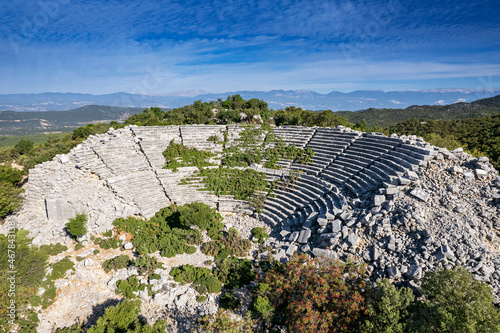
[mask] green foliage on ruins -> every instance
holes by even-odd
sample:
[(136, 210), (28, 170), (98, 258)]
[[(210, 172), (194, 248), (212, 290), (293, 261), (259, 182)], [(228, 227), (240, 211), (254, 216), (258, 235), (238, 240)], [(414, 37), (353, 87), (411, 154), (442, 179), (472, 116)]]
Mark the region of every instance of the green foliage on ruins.
[(51, 274), (49, 278), (52, 280), (56, 280), (62, 278), (66, 275), (67, 271), (73, 269), (74, 265), (73, 261), (68, 257), (65, 258), (51, 265), (52, 270)]
[(195, 148), (188, 147), (181, 144), (175, 144), (173, 139), (170, 143), (166, 150), (162, 153), (166, 160), (166, 165), (163, 167), (166, 169), (170, 169), (175, 172), (180, 167), (188, 167), (195, 166), (199, 168), (216, 165), (216, 164), (207, 162), (207, 159), (218, 155), (207, 151), (201, 151)]
[(220, 259), (225, 258), (230, 255), (239, 257), (243, 257), (247, 256), (247, 252), (251, 249), (251, 242), (247, 239), (242, 239), (236, 229), (230, 228), (229, 232), (220, 232), (212, 238), (215, 240), (204, 243), (201, 248), (201, 252), (209, 256), (212, 256), (216, 259)]
[(251, 198), (253, 194), (261, 191), (265, 191), (267, 187), (266, 174), (252, 169), (232, 169), (221, 167), (214, 169), (202, 169), (198, 175), (203, 178), (202, 183), (205, 184), (205, 189), (209, 191), (213, 191), (215, 195), (233, 195), (236, 200), (245, 200)]
[(189, 253), (194, 253), (197, 249), (192, 245), (200, 245), (202, 241), (202, 237), (200, 231), (191, 226), (195, 226), (203, 231), (207, 231), (208, 235), (218, 235), (218, 231), (223, 227), (222, 218), (216, 210), (202, 203), (194, 202), (180, 207), (173, 205), (164, 208), (157, 212), (154, 217), (146, 221), (134, 218), (118, 218), (113, 223), (118, 233), (123, 232), (130, 233), (133, 237), (131, 241), (137, 252), (141, 255), (147, 254), (159, 251), (161, 256), (172, 257), (178, 254)]
[(266, 149), (264, 156), (267, 160), (263, 167), (274, 169), (279, 169), (277, 162), (281, 159), (289, 160), (301, 164), (306, 165), (312, 162), (312, 159), (315, 155), (314, 151), (310, 148), (304, 149), (295, 147), (295, 144), (290, 145), (286, 145), (280, 142), (274, 147)]
[(68, 223), (65, 225), (68, 232), (72, 235), (76, 237), (85, 235), (87, 232), (86, 226), (87, 220), (87, 215), (84, 213), (79, 213), (78, 215), (77, 213), (75, 218), (70, 218)]
[(234, 257), (227, 257), (229, 258), (220, 259), (216, 261), (216, 266), (213, 272), (216, 277), (223, 283), (225, 288), (228, 289), (240, 288), (245, 285), (247, 285), (254, 281), (256, 277), (256, 273), (252, 265), (251, 261), (245, 258), (242, 259)]
[(263, 244), (265, 240), (266, 239), (270, 237), (268, 233), (261, 227), (255, 227), (257, 228), (253, 228), (251, 232), (252, 233), (252, 237), (256, 238), (258, 243), (261, 244)]
[(303, 109), (291, 106), (286, 108), (285, 110), (279, 110), (274, 113), (274, 121), (276, 126), (292, 125), (301, 126), (306, 126), (310, 127), (314, 126), (325, 127), (335, 127), (340, 125), (345, 126), (350, 125), (348, 119), (330, 110), (320, 111), (321, 112), (303, 110)]
[(171, 268), (170, 274), (176, 282), (192, 283), (196, 291), (201, 294), (212, 293), (219, 293), (222, 289), (222, 283), (212, 274), (211, 270), (206, 268), (200, 267), (196, 267), (192, 265), (187, 264), (182, 266)]
[(451, 149), (459, 147), (463, 147), (475, 155), (485, 155), (489, 157), (492, 164), (500, 171), (500, 115), (495, 116), (471, 119), (451, 120), (435, 120), (413, 119), (388, 128), (386, 132), (408, 135), (415, 135), (424, 137), (425, 140), (433, 144)]

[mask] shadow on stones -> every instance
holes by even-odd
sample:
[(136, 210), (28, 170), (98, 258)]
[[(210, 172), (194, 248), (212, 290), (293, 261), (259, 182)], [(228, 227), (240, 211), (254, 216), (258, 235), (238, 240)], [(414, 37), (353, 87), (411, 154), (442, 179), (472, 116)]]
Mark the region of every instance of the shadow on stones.
[(86, 325), (85, 325), (87, 328), (95, 324), (100, 317), (104, 315), (105, 311), (106, 308), (110, 307), (115, 306), (124, 300), (116, 299), (109, 299), (104, 302), (100, 304), (94, 305), (92, 308), (92, 313), (88, 316), (86, 321)]

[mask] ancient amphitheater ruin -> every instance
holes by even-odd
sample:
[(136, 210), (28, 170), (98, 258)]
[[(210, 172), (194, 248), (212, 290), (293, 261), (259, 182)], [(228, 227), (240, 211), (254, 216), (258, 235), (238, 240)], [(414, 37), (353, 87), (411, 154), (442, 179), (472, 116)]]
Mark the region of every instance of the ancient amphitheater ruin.
[(273, 132), (288, 144), (294, 143), (299, 148), (312, 148), (315, 153), (313, 163), (306, 166), (286, 161), (280, 161), (281, 170), (266, 169), (259, 165), (252, 165), (256, 170), (265, 172), (269, 181), (286, 177), (292, 169), (299, 177), (292, 188), (276, 188), (274, 197), (268, 197), (263, 212), (255, 213), (247, 202), (235, 200), (230, 197), (217, 197), (209, 192), (198, 190), (201, 185), (179, 185), (180, 180), (196, 172), (194, 167), (180, 168), (178, 172), (164, 169), (165, 160), (162, 154), (171, 140), (189, 146), (221, 153), (224, 146), (207, 140), (214, 135), (222, 138), (227, 130), (227, 145), (234, 144), (243, 128), (235, 125), (185, 125), (160, 127), (142, 127), (132, 126), (91, 137), (67, 154), (59, 156), (30, 170), (24, 209), (14, 217), (19, 228), (30, 230), (35, 244), (53, 243), (69, 238), (63, 228), (67, 219), (82, 211), (89, 216), (89, 233), (101, 233), (111, 228), (114, 218), (140, 215), (147, 218), (171, 203), (182, 204), (194, 201), (201, 201), (223, 212), (232, 212), (257, 216), (273, 230), (268, 242), (275, 250), (275, 258), (285, 260), (298, 251), (342, 260), (348, 257), (367, 262), (372, 278), (387, 277), (413, 287), (425, 271), (443, 267), (450, 268), (457, 264), (467, 267), (478, 279), (488, 282), (494, 289), (496, 302), (500, 302), (500, 178), (486, 157), (477, 159), (459, 149), (452, 152), (426, 144), (421, 138), (358, 132), (344, 127), (331, 128), (277, 127)]

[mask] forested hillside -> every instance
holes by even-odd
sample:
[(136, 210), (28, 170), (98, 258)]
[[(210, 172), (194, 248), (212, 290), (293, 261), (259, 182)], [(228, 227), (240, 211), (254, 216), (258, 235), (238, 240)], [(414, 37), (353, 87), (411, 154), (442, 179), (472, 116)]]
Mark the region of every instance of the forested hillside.
[(473, 119), (447, 120), (432, 120), (414, 119), (389, 127), (386, 132), (409, 135), (417, 135), (436, 145), (445, 147), (452, 149), (459, 147), (463, 147), (476, 155), (485, 155), (489, 157), (491, 162), (496, 168), (500, 170), (500, 115)]
[(346, 118), (353, 123), (359, 123), (364, 120), (371, 127), (379, 127), (386, 128), (411, 119), (448, 120), (466, 119), (473, 118), (478, 118), (500, 114), (500, 95), (495, 97), (478, 100), (471, 103), (459, 103), (448, 105), (435, 105), (411, 106), (405, 109), (377, 109), (371, 108), (364, 110), (355, 112), (349, 111), (344, 111), (335, 113)]

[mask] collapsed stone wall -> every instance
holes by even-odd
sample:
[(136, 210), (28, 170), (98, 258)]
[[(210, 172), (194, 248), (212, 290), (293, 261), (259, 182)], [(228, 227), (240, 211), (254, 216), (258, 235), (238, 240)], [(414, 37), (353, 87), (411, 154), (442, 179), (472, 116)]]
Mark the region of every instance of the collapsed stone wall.
[[(340, 259), (362, 259), (368, 263), (373, 278), (386, 277), (414, 286), (416, 280), (427, 270), (461, 264), (494, 287), (498, 302), (500, 298), (499, 188), (498, 172), (484, 158), (476, 159), (460, 150), (451, 152), (431, 146), (419, 138), (393, 135), (388, 137), (375, 133), (363, 133), (344, 128), (307, 128), (290, 126), (276, 128), (274, 132), (287, 143), (303, 148), (312, 148), (316, 154), (311, 165), (306, 166), (287, 161), (280, 161), (281, 170), (269, 170), (255, 164), (251, 167), (267, 173), (268, 180), (285, 184), (292, 170), (302, 172), (292, 186), (277, 186), (276, 197), (267, 199), (263, 214), (255, 214), (273, 228), (272, 238), (269, 242), (276, 250), (275, 258), (284, 261), (297, 251)], [(111, 228), (114, 218), (135, 215), (150, 217), (158, 210), (172, 203), (182, 204), (194, 201), (204, 202), (223, 211), (232, 211), (251, 214), (252, 210), (245, 201), (235, 201), (230, 197), (218, 198), (210, 193), (198, 191), (199, 185), (178, 185), (181, 179), (193, 174), (196, 168), (180, 168), (179, 173), (163, 169), (164, 161), (162, 154), (171, 141), (220, 153), (223, 145), (207, 139), (213, 136), (223, 139), (226, 130), (229, 145), (236, 143), (243, 128), (235, 125), (225, 126), (192, 125), (188, 126), (142, 127), (133, 126), (90, 137), (66, 155), (61, 155), (30, 170), (25, 203), (21, 212), (9, 218), (16, 220), (18, 228), (29, 230), (36, 244), (64, 242), (68, 239), (63, 225), (78, 212), (85, 212), (89, 218), (88, 228), (90, 233), (99, 233)]]

